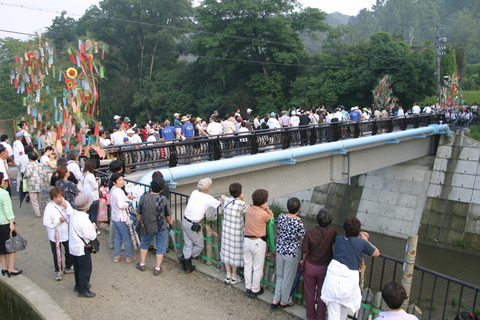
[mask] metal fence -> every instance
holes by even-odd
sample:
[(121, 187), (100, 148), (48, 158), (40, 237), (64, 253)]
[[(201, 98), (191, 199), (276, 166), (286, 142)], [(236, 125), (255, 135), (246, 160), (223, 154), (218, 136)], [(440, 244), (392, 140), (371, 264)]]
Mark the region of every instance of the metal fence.
[(4, 134), (8, 136), (11, 144), (15, 141), (16, 125), (15, 119), (4, 119), (0, 120), (0, 135), (4, 135)]
[(274, 150), (325, 143), (341, 140), (393, 132), (395, 130), (403, 130), (442, 123), (446, 120), (442, 112), (441, 114), (427, 114), (360, 121), (355, 121), (284, 128), (269, 130), (259, 130), (242, 133), (226, 134), (213, 137), (194, 137), (183, 141), (175, 140), (110, 146), (104, 148), (111, 158), (120, 159), (128, 172), (163, 166), (174, 167), (180, 164), (188, 164), (208, 160), (218, 160), (222, 158), (229, 158), (240, 155), (251, 155)]
[[(461, 311), (468, 311), (472, 313), (480, 314), (480, 309), (478, 298), (480, 291), (479, 287), (420, 266), (415, 264), (410, 297), (410, 302), (418, 306), (422, 312), (422, 320), (429, 319), (447, 320), (452, 319)], [(374, 292), (380, 291), (388, 280), (401, 281), (403, 270), (404, 261), (384, 254), (378, 257), (365, 258), (366, 270), (364, 276), (365, 287), (369, 287)], [(174, 220), (181, 221), (185, 207), (189, 199), (188, 195), (172, 191), (170, 191), (170, 203)], [(275, 278), (274, 273), (275, 265), (274, 252), (269, 252), (266, 257), (265, 267), (266, 271), (262, 282), (267, 289), (273, 291), (275, 286)], [(221, 235), (222, 212), (219, 207), (216, 221), (208, 221), (204, 220), (203, 223), (209, 225), (214, 232)], [(301, 283), (294, 294), (297, 304), (304, 305), (303, 287)], [(134, 185), (139, 185), (143, 188), (144, 192), (148, 192), (150, 186), (126, 179), (127, 183)], [(212, 261), (212, 258), (201, 255), (201, 259)], [(97, 175), (104, 175), (104, 172), (97, 171)], [(221, 262), (213, 260), (219, 266)], [(176, 245), (181, 248), (181, 243)], [(176, 231), (181, 233), (181, 229)]]
[[(429, 319), (454, 319), (455, 315), (462, 311), (468, 311), (472, 313), (480, 314), (478, 299), (480, 291), (479, 287), (445, 275), (415, 264), (410, 297), (410, 302), (418, 306), (422, 312), (422, 320)], [(383, 254), (379, 257), (364, 259), (368, 269), (365, 274), (365, 285), (375, 292), (380, 291), (385, 283), (390, 280), (402, 281), (404, 260), (394, 258)]]

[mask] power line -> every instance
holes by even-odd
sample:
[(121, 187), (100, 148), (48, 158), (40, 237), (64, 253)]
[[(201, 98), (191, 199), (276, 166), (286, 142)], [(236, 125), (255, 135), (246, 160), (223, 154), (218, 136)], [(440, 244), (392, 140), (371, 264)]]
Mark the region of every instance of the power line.
[[(261, 41), (265, 43), (275, 44), (298, 47), (305, 47), (309, 45), (299, 45), (279, 42), (263, 39), (252, 38), (204, 31), (159, 24), (109, 17), (93, 17), (97, 19), (103, 19), (117, 21), (121, 22), (138, 24), (179, 30), (192, 33), (200, 33), (237, 39), (253, 41)], [(399, 67), (380, 67), (376, 68), (368, 67), (346, 67), (328, 66), (310, 65), (290, 64), (270, 62), (226, 58), (206, 56), (198, 56), (207, 59), (212, 59), (250, 63), (260, 63), (274, 65), (290, 66), (315, 68), (334, 69), (402, 69)], [(62, 13), (65, 11), (68, 16), (82, 17), (80, 15), (73, 13), (69, 13), (64, 10), (61, 11), (44, 9), (37, 7), (26, 6), (19, 4), (11, 4), (0, 2), (1, 5), (10, 6), (25, 9), (54, 13)], [(348, 51), (337, 51), (346, 54), (354, 54), (374, 57), (395, 59), (402, 60), (425, 61), (422, 59), (414, 59), (390, 56), (376, 55), (363, 53), (359, 53)], [(0, 30), (0, 31), (26, 35), (35, 35), (33, 34), (23, 33), (14, 31)], [(67, 40), (73, 41), (73, 39), (62, 39)], [(50, 37), (55, 39), (59, 39), (61, 38)], [(316, 48), (321, 46), (312, 46)]]

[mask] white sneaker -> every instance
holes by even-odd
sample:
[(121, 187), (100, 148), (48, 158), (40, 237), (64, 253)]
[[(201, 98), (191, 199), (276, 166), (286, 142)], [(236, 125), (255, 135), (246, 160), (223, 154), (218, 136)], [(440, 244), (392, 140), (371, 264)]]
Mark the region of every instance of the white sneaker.
[(225, 277), (224, 282), (226, 284), (230, 284), (232, 279), (227, 277)]
[(58, 281), (62, 280), (62, 273), (60, 272), (55, 272), (55, 280)]
[(238, 276), (236, 277), (238, 278), (233, 278), (230, 280), (230, 284), (234, 285), (240, 283), (244, 281), (244, 277), (240, 275)]

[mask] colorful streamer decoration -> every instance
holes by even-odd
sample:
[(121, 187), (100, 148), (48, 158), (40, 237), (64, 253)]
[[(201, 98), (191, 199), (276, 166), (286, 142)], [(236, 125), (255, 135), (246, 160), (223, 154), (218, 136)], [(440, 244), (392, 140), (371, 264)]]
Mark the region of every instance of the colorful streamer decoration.
[(392, 84), (390, 75), (385, 75), (379, 82), (374, 91), (372, 91), (373, 95), (373, 99), (374, 103), (378, 108), (383, 109), (391, 104), (396, 103), (399, 99), (393, 96)]
[[(18, 93), (24, 95), (23, 103), (34, 127), (37, 120), (50, 119), (58, 125), (62, 123), (64, 128), (62, 138), (68, 140), (77, 133), (74, 125), (72, 119), (84, 119), (100, 113), (99, 106), (99, 80), (105, 77), (104, 67), (98, 62), (104, 59), (106, 46), (90, 39), (78, 39), (78, 45), (67, 49), (70, 64), (64, 72), (53, 62), (62, 59), (54, 59), (54, 48), (48, 43), (48, 39), (39, 34), (31, 43), (28, 51), (21, 55), (15, 57), (16, 66), (10, 75), (10, 81)], [(44, 82), (49, 77), (59, 81), (55, 84), (47, 86)], [(47, 97), (52, 93), (63, 92), (54, 97)]]

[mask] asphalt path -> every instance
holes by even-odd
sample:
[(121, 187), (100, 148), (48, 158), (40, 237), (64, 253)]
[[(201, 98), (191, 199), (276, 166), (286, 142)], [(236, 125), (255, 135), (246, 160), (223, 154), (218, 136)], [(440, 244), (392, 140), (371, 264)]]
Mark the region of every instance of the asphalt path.
[[(187, 276), (174, 260), (174, 252), (169, 253), (162, 263), (163, 271), (158, 277), (152, 274), (155, 258), (154, 252), (149, 252), (146, 261), (147, 269), (144, 273), (135, 268), (135, 263), (113, 262), (113, 251), (108, 244), (108, 230), (102, 230), (98, 237), (101, 243), (100, 253), (92, 255), (93, 269), (90, 289), (98, 295), (92, 299), (81, 298), (73, 291), (74, 274), (63, 275), (62, 281), (55, 281), (54, 274), (53, 259), (46, 231), (41, 218), (35, 217), (30, 203), (24, 203), (20, 209), (18, 196), (15, 191), (12, 197), (17, 229), (28, 241), (27, 249), (17, 253), (16, 267), (24, 270), (20, 277), (25, 276), (37, 284), (50, 295), (53, 300), (73, 319), (173, 319), (300, 319), (296, 316), (285, 312), (290, 311), (303, 318), (306, 310), (302, 307), (296, 306), (291, 308), (271, 310), (270, 305), (272, 295), (269, 291), (261, 297), (264, 301), (247, 297), (244, 293), (244, 283), (234, 286), (223, 284), (224, 274), (208, 266), (195, 262), (199, 270)], [(42, 214), (49, 195), (44, 191), (42, 198)]]

